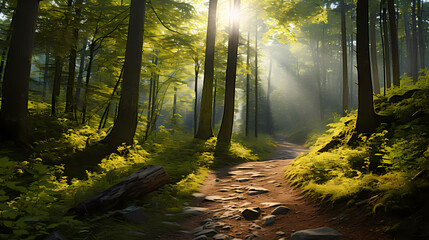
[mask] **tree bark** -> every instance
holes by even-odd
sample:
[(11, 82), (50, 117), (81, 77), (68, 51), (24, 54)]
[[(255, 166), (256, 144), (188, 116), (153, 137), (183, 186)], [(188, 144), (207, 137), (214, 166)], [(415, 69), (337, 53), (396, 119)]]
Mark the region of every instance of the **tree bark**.
[(412, 71), (413, 67), (412, 56), (413, 49), (412, 44), (412, 38), (411, 33), (409, 27), (409, 21), (407, 12), (406, 11), (403, 13), (404, 21), (404, 25), (406, 42), (407, 52), (407, 61), (408, 65), (407, 74), (410, 76), (412, 76)]
[(249, 117), (250, 91), (250, 30), (248, 31), (247, 46), (247, 51), (246, 68), (247, 72), (246, 77), (246, 99), (245, 126), (245, 136), (248, 136), (249, 130)]
[(267, 110), (266, 117), (267, 133), (270, 135), (272, 135), (273, 124), (271, 112), (270, 93), (271, 95), (271, 84), (272, 66), (272, 56), (270, 59), (268, 76), (267, 81)]
[(161, 166), (155, 166), (149, 165), (132, 174), (122, 181), (110, 188), (92, 198), (78, 204), (73, 208), (68, 211), (68, 213), (82, 217), (95, 213), (109, 210), (122, 203), (149, 193), (161, 187), (170, 181), (169, 176)]
[(398, 42), (398, 38), (396, 22), (396, 13), (394, 4), (394, 0), (388, 0), (389, 25), (390, 29), (390, 39), (391, 43), (392, 59), (392, 75), (393, 85), (398, 87), (400, 86), (399, 71), (399, 63)]
[(139, 90), (142, 55), (144, 28), (145, 10), (146, 0), (132, 0), (131, 3), (127, 42), (126, 47), (124, 69), (121, 96), (119, 103), (118, 115), (111, 131), (105, 140), (111, 147), (116, 147), (123, 143), (129, 145), (133, 145), (133, 140), (137, 126), (139, 92)]
[(373, 98), (373, 93), (370, 69), (369, 41), (368, 20), (368, 0), (358, 0), (357, 5), (357, 59), (358, 81), (358, 113), (356, 127), (356, 131), (359, 133), (369, 133), (376, 129), (378, 125), (378, 118), (374, 111)]
[(344, 0), (340, 0), (341, 16), (341, 33), (342, 39), (341, 37), (342, 55), (342, 69), (343, 79), (342, 84), (343, 82), (342, 95), (342, 115), (345, 116), (347, 112), (348, 108), (348, 95), (349, 91), (348, 86), (348, 78), (347, 65), (348, 67), (347, 60), (347, 51), (346, 30), (345, 9), (345, 7)]
[(55, 69), (53, 87), (52, 91), (51, 106), (51, 112), (52, 116), (55, 116), (56, 114), (56, 110), (57, 98), (58, 98), (60, 94), (61, 80), (63, 63), (63, 59), (61, 56), (57, 55), (55, 58)]
[(198, 97), (198, 79), (200, 67), (199, 61), (197, 58), (195, 61), (194, 71), (195, 73), (194, 93), (195, 94), (194, 107), (194, 127), (193, 132), (195, 138), (197, 130), (198, 113), (197, 115)]
[[(218, 136), (218, 145), (229, 145), (231, 140), (232, 133), (233, 127), (234, 111), (235, 101), (235, 86), (236, 78), (237, 62), (237, 58), (239, 39), (239, 20), (237, 15), (237, 19), (233, 19), (232, 29), (229, 34), (228, 47), (228, 54), (226, 74), (225, 100), (221, 126)], [(239, 12), (240, 8), (240, 0), (234, 0), (234, 7), (235, 11)]]
[(390, 53), (389, 43), (388, 30), (387, 17), (386, 10), (384, 7), (382, 11), (383, 29), (384, 48), (385, 60), (384, 58), (385, 66), (385, 84), (384, 88), (387, 89), (391, 88), (391, 72)]
[(1, 135), (5, 135), (19, 142), (28, 143), (29, 137), (28, 103), (29, 77), (31, 65), (32, 54), (35, 32), (36, 21), (38, 13), (39, 0), (19, 0), (17, 4), (15, 20), (12, 33), (11, 42), (8, 54), (2, 88), (2, 98), (0, 118)]
[(417, 36), (416, 9), (416, 0), (413, 0), (412, 3), (412, 52), (411, 56), (412, 66), (411, 74), (414, 82), (416, 82), (417, 81), (419, 65), (418, 67), (418, 49)]
[(258, 110), (259, 112), (258, 105), (258, 61), (258, 33), (257, 20), (257, 16), (255, 16), (255, 102), (254, 129), (255, 132), (254, 132), (256, 139), (258, 136)]
[(371, 51), (371, 66), (374, 90), (375, 95), (376, 94), (380, 94), (380, 87), (379, 76), (378, 67), (377, 52), (376, 45), (377, 47), (376, 36), (376, 29), (375, 25), (376, 19), (376, 15), (373, 11), (370, 15), (370, 31)]
[(418, 5), (417, 12), (418, 18), (419, 38), (419, 51), (420, 67), (421, 69), (426, 67), (425, 62), (425, 53), (426, 49), (425, 45), (424, 36), (425, 29), (423, 25), (423, 15), (422, 11), (423, 7), (423, 2), (420, 0), (418, 0)]
[(213, 90), (214, 68), (215, 43), (216, 29), (216, 20), (217, 4), (217, 0), (210, 0), (209, 4), (208, 23), (207, 27), (206, 50), (204, 72), (204, 79), (202, 93), (201, 103), (199, 115), (199, 122), (196, 137), (202, 139), (208, 139), (214, 136), (212, 126), (212, 106)]

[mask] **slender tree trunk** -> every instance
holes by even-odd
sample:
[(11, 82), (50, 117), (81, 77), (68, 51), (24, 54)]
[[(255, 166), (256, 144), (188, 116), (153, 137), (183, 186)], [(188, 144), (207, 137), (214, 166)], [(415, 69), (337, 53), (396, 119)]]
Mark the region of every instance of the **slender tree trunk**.
[(346, 28), (345, 11), (344, 0), (340, 0), (341, 16), (341, 31), (342, 39), (341, 37), (342, 55), (342, 72), (343, 76), (342, 103), (342, 115), (345, 116), (348, 109), (348, 100), (349, 96), (348, 95), (349, 91), (348, 86), (348, 75), (347, 68), (348, 64), (347, 63), (347, 47), (346, 32)]
[(399, 61), (398, 42), (398, 38), (396, 20), (396, 13), (394, 5), (394, 0), (388, 0), (389, 25), (390, 29), (390, 36), (392, 55), (392, 75), (393, 85), (398, 87), (400, 86), (399, 71)]
[(391, 88), (391, 73), (390, 54), (389, 42), (388, 31), (387, 16), (385, 7), (384, 9), (383, 7), (382, 13), (383, 27), (384, 48), (385, 60), (384, 58), (386, 68), (385, 71), (385, 84), (384, 88), (388, 89)]
[(268, 76), (267, 83), (267, 112), (266, 116), (267, 132), (269, 135), (272, 135), (273, 124), (271, 112), (271, 105), (270, 101), (271, 89), (271, 84), (272, 66), (272, 56), (270, 59)]
[[(237, 15), (237, 19), (233, 19), (232, 29), (229, 35), (228, 46), (228, 54), (226, 76), (225, 98), (224, 111), (221, 124), (220, 131), (218, 135), (218, 144), (223, 145), (229, 145), (231, 140), (232, 132), (233, 128), (235, 93), (235, 87), (237, 64), (237, 58), (239, 39), (239, 20)], [(234, 7), (235, 11), (239, 12), (240, 8), (240, 0), (234, 0)]]
[(371, 51), (371, 66), (374, 89), (374, 93), (376, 94), (380, 94), (380, 87), (378, 71), (377, 48), (376, 50), (376, 46), (377, 45), (376, 38), (376, 29), (375, 25), (376, 19), (376, 15), (373, 11), (370, 15), (370, 31)]
[(12, 32), (11, 42), (7, 59), (2, 88), (2, 97), (0, 117), (0, 134), (11, 138), (20, 142), (27, 143), (29, 139), (28, 101), (29, 79), (31, 64), (32, 52), (34, 40), (36, 21), (38, 13), (39, 0), (19, 0), (17, 3), (15, 20)]
[(419, 51), (420, 67), (421, 69), (426, 67), (425, 62), (425, 53), (426, 49), (424, 39), (424, 35), (425, 29), (423, 25), (423, 15), (422, 11), (423, 7), (423, 2), (420, 0), (418, 0), (418, 5), (417, 12), (418, 18), (419, 38)]
[(247, 51), (246, 68), (247, 72), (246, 77), (246, 99), (245, 126), (245, 136), (248, 136), (249, 130), (249, 114), (250, 94), (250, 30), (248, 31), (247, 44)]
[[(66, 96), (66, 100), (65, 113), (70, 113), (74, 111), (75, 106), (73, 94), (74, 94), (74, 89), (75, 71), (76, 67), (77, 49), (79, 29), (76, 26), (80, 20), (80, 12), (81, 14), (80, 5), (82, 4), (82, 0), (80, 0), (75, 3), (76, 7), (75, 15), (73, 20), (72, 20), (75, 26), (72, 30), (73, 32), (73, 36), (72, 43), (70, 48), (69, 61), (69, 68), (67, 85)], [(69, 0), (69, 6), (73, 5), (72, 4), (72, 0)]]
[(255, 16), (255, 102), (254, 129), (255, 132), (254, 132), (256, 139), (258, 136), (258, 111), (259, 113), (258, 104), (258, 80), (258, 33), (257, 20), (257, 16)]
[(354, 27), (353, 26), (353, 16), (351, 16), (350, 20), (351, 30), (349, 46), (350, 63), (349, 65), (350, 69), (350, 73), (349, 92), (350, 92), (349, 97), (349, 107), (353, 108), (354, 106), (354, 96), (353, 92), (354, 88), (354, 69), (355, 71), (354, 64), (354, 45), (353, 41), (354, 41), (353, 35), (354, 37), (353, 31)]
[(45, 56), (44, 76), (43, 86), (42, 95), (44, 99), (46, 96), (46, 90), (49, 79), (49, 75), (48, 77), (49, 71), (49, 66), (50, 56), (48, 47), (46, 47)]
[(174, 87), (174, 93), (173, 102), (173, 106), (172, 123), (172, 133), (176, 132), (175, 131), (175, 130), (177, 123), (176, 113), (177, 111), (177, 89), (178, 88)]
[[(82, 88), (83, 80), (83, 76), (85, 61), (85, 57), (84, 53), (81, 53), (81, 56), (79, 66), (79, 70), (77, 80), (77, 86), (75, 94), (75, 106), (76, 106), (75, 110), (80, 107), (81, 107), (80, 94)], [(83, 47), (84, 51), (86, 48), (86, 39)]]
[(208, 139), (213, 137), (212, 120), (212, 106), (213, 90), (214, 68), (215, 43), (216, 29), (216, 20), (217, 4), (217, 0), (210, 0), (209, 5), (208, 23), (207, 27), (206, 50), (204, 72), (204, 81), (203, 85), (199, 120), (198, 129), (196, 137), (202, 139)]
[(194, 106), (194, 127), (193, 132), (195, 138), (197, 130), (198, 113), (197, 115), (198, 97), (198, 77), (199, 73), (200, 65), (198, 61), (200, 60), (196, 59), (195, 64), (195, 69), (194, 67), (195, 74), (195, 78), (194, 91), (195, 95)]
[(151, 76), (149, 86), (149, 93), (148, 108), (148, 112), (146, 124), (145, 139), (146, 141), (148, 138), (151, 125), (152, 109), (152, 97), (154, 77), (154, 73), (152, 73)]
[(215, 127), (216, 119), (217, 113), (216, 115), (217, 99), (217, 81), (218, 81), (216, 77), (214, 80), (214, 86), (213, 101), (212, 118), (212, 129), (216, 128)]
[(406, 11), (403, 13), (404, 21), (404, 25), (406, 41), (407, 51), (407, 59), (408, 65), (407, 74), (410, 76), (412, 76), (413, 63), (412, 58), (413, 47), (412, 46), (412, 38), (409, 26), (409, 21), (407, 12)]
[(87, 67), (87, 71), (86, 76), (85, 83), (84, 100), (82, 106), (82, 124), (85, 124), (86, 120), (87, 103), (88, 99), (89, 87), (89, 83), (91, 72), (92, 64), (94, 56), (95, 44), (95, 42), (93, 41), (90, 46), (89, 53), (89, 59)]
[(415, 82), (417, 81), (419, 65), (418, 67), (418, 49), (417, 36), (416, 9), (416, 0), (412, 0), (412, 53), (411, 57), (412, 65), (412, 69), (411, 74), (413, 78), (413, 81)]
[(371, 133), (378, 125), (378, 121), (377, 116), (374, 111), (372, 83), (371, 79), (370, 68), (369, 42), (368, 19), (368, 0), (358, 0), (357, 5), (357, 58), (358, 80), (358, 114), (356, 126), (356, 131), (359, 133)]
[(126, 47), (123, 78), (120, 102), (119, 101), (118, 115), (111, 131), (105, 140), (110, 146), (115, 147), (123, 143), (130, 145), (133, 144), (133, 140), (137, 125), (138, 110), (139, 90), (142, 56), (142, 52), (144, 29), (145, 10), (146, 0), (131, 0), (128, 34)]
[(63, 63), (63, 59), (62, 57), (57, 55), (55, 58), (55, 69), (53, 87), (52, 91), (51, 108), (51, 112), (52, 116), (55, 116), (56, 114), (56, 106), (58, 98), (60, 94), (61, 80)]
[[(5, 46), (2, 51), (1, 57), (0, 68), (0, 82), (2, 82), (4, 73), (4, 69), (9, 46)], [(10, 46), (10, 42), (12, 34), (13, 24), (14, 24), (15, 12), (14, 12), (12, 16), (11, 23), (10, 23), (8, 31), (7, 30), (6, 40), (9, 44)], [(5, 1), (2, 2), (5, 3)]]

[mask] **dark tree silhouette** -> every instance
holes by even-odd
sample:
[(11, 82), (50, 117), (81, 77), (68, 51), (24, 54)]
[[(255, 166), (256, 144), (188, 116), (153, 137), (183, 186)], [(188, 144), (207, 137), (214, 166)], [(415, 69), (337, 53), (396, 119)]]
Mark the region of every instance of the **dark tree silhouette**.
[(110, 146), (115, 147), (125, 142), (127, 144), (132, 145), (137, 125), (139, 88), (141, 67), (144, 26), (146, 0), (132, 0), (131, 3), (129, 24), (127, 42), (126, 47), (124, 69), (122, 86), (117, 118), (111, 131), (104, 141), (108, 143)]
[(201, 104), (200, 108), (198, 129), (196, 137), (202, 139), (207, 139), (214, 136), (212, 126), (212, 106), (213, 90), (214, 68), (215, 43), (216, 29), (216, 20), (217, 4), (217, 0), (210, 0), (209, 7), (208, 22), (207, 31), (206, 46), (206, 50), (204, 72), (204, 79), (202, 93)]
[(8, 54), (4, 76), (2, 92), (2, 100), (0, 118), (1, 135), (5, 135), (19, 142), (28, 143), (29, 139), (28, 101), (29, 79), (31, 64), (33, 46), (35, 33), (36, 19), (38, 14), (39, 0), (19, 0), (17, 4), (16, 13), (12, 33), (11, 42)]

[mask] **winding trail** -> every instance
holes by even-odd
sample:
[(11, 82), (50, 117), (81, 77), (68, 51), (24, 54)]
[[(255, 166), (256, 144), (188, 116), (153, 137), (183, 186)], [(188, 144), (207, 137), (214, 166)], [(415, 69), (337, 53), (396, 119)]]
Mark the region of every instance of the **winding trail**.
[[(250, 162), (223, 168), (211, 173), (202, 186), (199, 194), (194, 194), (196, 200), (190, 205), (205, 208), (201, 215), (191, 216), (181, 223), (183, 231), (162, 237), (162, 239), (195, 239), (194, 233), (206, 229), (208, 239), (213, 239), (214, 231), (219, 234), (216, 239), (259, 239), (264, 240), (289, 239), (291, 234), (296, 231), (322, 227), (331, 227), (344, 235), (342, 239), (369, 240), (394, 239), (383, 233), (384, 221), (373, 216), (365, 215), (365, 206), (358, 208), (346, 210), (342, 208), (330, 209), (323, 208), (317, 203), (303, 197), (299, 189), (293, 189), (283, 176), (284, 169), (292, 162), (295, 157), (308, 150), (299, 145), (290, 143), (283, 139), (277, 139), (278, 145), (278, 150), (271, 160), (258, 162)], [(291, 209), (285, 214), (276, 215), (274, 224), (265, 225), (263, 218), (271, 213), (278, 206), (284, 206)], [(242, 214), (242, 210), (258, 206), (262, 214), (255, 220), (246, 220)], [(200, 221), (208, 221), (205, 225)]]

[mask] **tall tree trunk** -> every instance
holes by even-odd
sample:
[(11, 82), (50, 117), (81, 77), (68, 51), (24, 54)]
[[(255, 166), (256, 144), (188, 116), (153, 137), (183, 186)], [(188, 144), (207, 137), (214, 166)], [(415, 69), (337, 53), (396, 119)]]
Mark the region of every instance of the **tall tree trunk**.
[(270, 59), (268, 76), (267, 81), (267, 111), (266, 115), (267, 133), (272, 136), (273, 120), (272, 122), (271, 107), (270, 99), (271, 91), (271, 84), (272, 66), (272, 56)]
[(217, 0), (210, 0), (209, 4), (208, 23), (207, 27), (206, 50), (204, 72), (204, 81), (203, 85), (199, 120), (198, 129), (196, 137), (202, 139), (208, 139), (213, 137), (212, 120), (212, 106), (213, 90), (214, 68), (215, 43), (216, 29), (216, 20), (217, 4)]
[(385, 59), (384, 58), (385, 64), (385, 83), (384, 88), (387, 89), (391, 88), (391, 73), (390, 54), (389, 42), (388, 31), (387, 16), (386, 12), (386, 8), (383, 8), (382, 12), (383, 28), (383, 36), (384, 42), (383, 40)]
[(418, 67), (418, 49), (417, 36), (416, 9), (416, 0), (412, 0), (412, 53), (411, 57), (412, 65), (412, 69), (411, 73), (414, 82), (417, 81), (419, 65)]
[(371, 66), (374, 89), (374, 93), (376, 94), (380, 94), (380, 86), (378, 68), (377, 52), (376, 45), (377, 45), (376, 38), (376, 29), (375, 25), (376, 20), (376, 16), (375, 12), (371, 12), (370, 17), (370, 31), (371, 51)]
[(96, 43), (93, 40), (91, 44), (90, 43), (89, 56), (89, 60), (88, 62), (86, 75), (85, 84), (84, 98), (82, 106), (82, 124), (85, 124), (86, 120), (86, 115), (88, 98), (89, 88), (89, 83), (91, 72), (92, 64), (94, 57), (94, 52)]
[[(81, 56), (79, 66), (79, 70), (77, 80), (77, 86), (75, 94), (75, 106), (76, 106), (75, 110), (80, 107), (81, 107), (80, 94), (82, 88), (83, 80), (83, 76), (85, 61), (85, 57), (84, 53), (81, 53)], [(86, 48), (86, 39), (83, 48), (84, 51)]]
[(398, 38), (396, 20), (396, 13), (394, 5), (394, 0), (388, 0), (389, 25), (390, 29), (390, 39), (391, 43), (392, 59), (392, 69), (393, 85), (398, 87), (400, 86), (399, 71), (399, 63), (398, 42)]
[(216, 112), (217, 102), (217, 81), (218, 81), (216, 77), (214, 80), (214, 86), (213, 101), (212, 118), (212, 129), (214, 129), (216, 121), (216, 116), (217, 116)]
[(200, 66), (198, 58), (197, 60), (196, 58), (194, 70), (195, 74), (195, 78), (194, 91), (195, 95), (194, 106), (194, 127), (193, 132), (195, 138), (197, 130), (198, 113), (197, 115), (198, 97), (198, 78)]
[(177, 123), (176, 113), (177, 111), (177, 87), (174, 87), (173, 105), (172, 122), (172, 133), (176, 132), (175, 131), (175, 130)]
[(410, 76), (412, 76), (412, 71), (413, 67), (412, 56), (413, 49), (412, 44), (412, 38), (409, 26), (409, 21), (407, 11), (404, 11), (403, 15), (404, 19), (404, 25), (406, 42), (407, 50), (407, 61), (408, 65), (407, 74)]
[(45, 54), (45, 58), (44, 75), (43, 87), (42, 94), (43, 98), (47, 97), (46, 96), (46, 90), (49, 79), (49, 75), (48, 77), (49, 71), (49, 66), (50, 56), (48, 47), (46, 47)]
[(29, 77), (31, 65), (32, 52), (34, 40), (36, 21), (38, 13), (39, 0), (19, 0), (17, 4), (15, 20), (13, 28), (10, 46), (7, 59), (2, 89), (2, 97), (0, 117), (0, 134), (11, 138), (17, 141), (27, 143), (29, 139), (28, 103)]
[(343, 82), (342, 97), (342, 115), (345, 116), (348, 109), (348, 95), (349, 91), (348, 86), (348, 78), (347, 65), (348, 67), (347, 60), (347, 47), (346, 32), (346, 28), (345, 11), (344, 0), (340, 0), (341, 16), (341, 33), (342, 39), (341, 37), (342, 55), (342, 69), (343, 79), (342, 84)]
[[(81, 14), (80, 5), (82, 4), (82, 0), (78, 0), (80, 1), (76, 1), (75, 5), (76, 7), (74, 19), (72, 21), (74, 25), (74, 28), (72, 29), (73, 33), (73, 37), (72, 42), (70, 49), (69, 60), (69, 68), (67, 85), (66, 96), (66, 100), (65, 113), (72, 113), (75, 107), (74, 98), (73, 96), (74, 92), (74, 87), (75, 73), (77, 53), (77, 47), (79, 30), (77, 27), (77, 25), (80, 20), (80, 12)], [(73, 5), (72, 4), (72, 0), (69, 0), (69, 6)]]
[(255, 132), (254, 132), (256, 139), (258, 136), (258, 110), (259, 112), (258, 105), (258, 81), (258, 33), (257, 20), (257, 16), (255, 16), (255, 102), (254, 129)]
[[(0, 68), (0, 82), (2, 82), (4, 76), (3, 76), (5, 64), (9, 46), (5, 46), (2, 51), (1, 57)], [(11, 35), (12, 37), (12, 32), (15, 16), (15, 12), (14, 10), (12, 17), (10, 25), (6, 35), (6, 40), (9, 44), (10, 46)], [(5, 1), (2, 2), (5, 3)]]
[(373, 131), (378, 125), (378, 121), (377, 116), (374, 111), (372, 84), (370, 70), (369, 40), (368, 21), (368, 0), (358, 0), (357, 5), (357, 59), (358, 81), (358, 114), (356, 126), (356, 131), (359, 133), (368, 133)]
[(423, 25), (423, 15), (422, 11), (423, 7), (423, 2), (420, 0), (418, 0), (418, 5), (417, 12), (418, 18), (419, 38), (419, 51), (420, 67), (421, 69), (426, 67), (425, 62), (425, 53), (426, 49), (424, 39), (424, 35), (425, 29)]
[[(229, 34), (228, 47), (228, 54), (226, 74), (225, 100), (224, 107), (224, 111), (221, 124), (220, 131), (218, 135), (218, 142), (221, 145), (229, 145), (231, 140), (233, 126), (235, 95), (236, 69), (237, 71), (237, 58), (239, 39), (239, 19), (237, 15), (233, 20), (232, 29)], [(234, 10), (239, 13), (240, 10), (240, 0), (234, 0)]]
[(128, 34), (126, 47), (123, 79), (117, 119), (116, 120), (111, 131), (105, 140), (111, 147), (116, 147), (124, 142), (129, 145), (133, 144), (133, 140), (137, 125), (138, 110), (139, 90), (142, 55), (144, 28), (145, 10), (146, 0), (131, 0)]
[(245, 122), (245, 136), (248, 136), (249, 130), (249, 114), (250, 94), (250, 30), (249, 28), (247, 39), (247, 50), (246, 69), (247, 72), (246, 77), (246, 103)]
[(53, 87), (52, 91), (51, 108), (51, 112), (52, 116), (55, 116), (56, 114), (56, 106), (58, 98), (60, 94), (61, 80), (63, 63), (63, 59), (62, 57), (57, 55), (55, 58), (55, 69)]
[(354, 35), (353, 17), (351, 14), (350, 23), (351, 31), (349, 45), (350, 64), (349, 65), (350, 69), (350, 73), (349, 92), (350, 92), (349, 97), (349, 107), (353, 108), (354, 106), (354, 96), (353, 92), (354, 86), (354, 74), (355, 70), (354, 63), (354, 38), (353, 39)]

